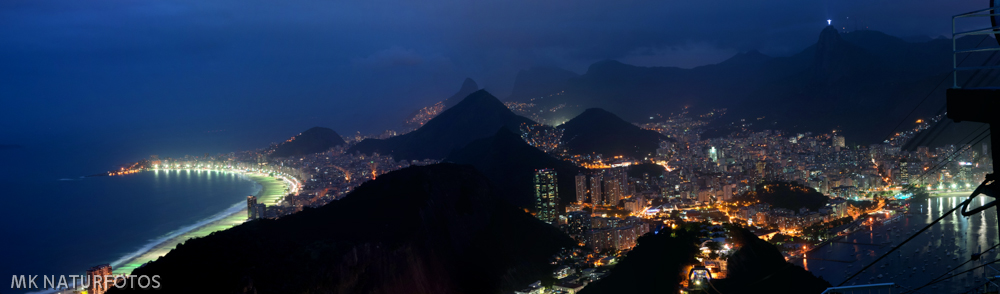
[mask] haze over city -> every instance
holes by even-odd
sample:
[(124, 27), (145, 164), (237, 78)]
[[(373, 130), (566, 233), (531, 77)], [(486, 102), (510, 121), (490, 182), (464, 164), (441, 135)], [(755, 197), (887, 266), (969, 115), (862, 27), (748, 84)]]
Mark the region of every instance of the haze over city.
[[(5, 142), (24, 144), (47, 137), (116, 134), (106, 139), (127, 137), (129, 141), (157, 141), (134, 134), (153, 131), (177, 139), (199, 138), (204, 132), (220, 130), (224, 140), (204, 139), (213, 153), (278, 141), (287, 133), (318, 125), (334, 126), (343, 133), (377, 133), (397, 126), (407, 113), (451, 95), (466, 76), (471, 78), (502, 99), (510, 93), (517, 71), (537, 66), (556, 66), (581, 74), (594, 62), (611, 59), (638, 66), (677, 66), (687, 68), (720, 62), (742, 51), (757, 50), (771, 56), (791, 56), (815, 42), (818, 33), (831, 18), (835, 26), (853, 30), (865, 27), (903, 38), (934, 38), (950, 35), (948, 16), (980, 7), (978, 2), (915, 1), (904, 4), (880, 1), (765, 1), (761, 2), (563, 1), (412, 2), (404, 1), (347, 2), (301, 1), (280, 4), (263, 1), (85, 1), (41, 1), (5, 1), (0, 8), (0, 33), (5, 45), (0, 50), (0, 88), (9, 104), (0, 115), (3, 125), (18, 126), (0, 131)], [(204, 146), (193, 146), (182, 152), (199, 153)]]

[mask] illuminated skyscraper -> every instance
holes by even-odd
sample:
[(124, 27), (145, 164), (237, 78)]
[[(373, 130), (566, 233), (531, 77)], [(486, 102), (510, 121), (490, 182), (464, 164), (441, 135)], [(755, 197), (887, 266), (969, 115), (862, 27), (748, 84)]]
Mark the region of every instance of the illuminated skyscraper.
[(603, 199), (602, 185), (603, 177), (599, 173), (591, 176), (591, 182), (590, 180), (591, 187), (590, 191), (591, 195), (591, 203), (594, 205), (602, 205), (604, 200)]
[(899, 179), (901, 184), (905, 185), (910, 183), (909, 182), (909, 168), (908, 161), (904, 159), (899, 162), (900, 175)]
[(257, 218), (257, 216), (256, 212), (258, 211), (257, 206), (257, 201), (256, 197), (251, 195), (247, 197), (247, 199), (248, 219), (252, 220)]
[(551, 169), (536, 170), (534, 180), (536, 199), (537, 218), (551, 224), (555, 223), (557, 218), (557, 206), (559, 202), (557, 183), (557, 175), (555, 170)]
[[(86, 271), (86, 279), (89, 279), (89, 284), (87, 287), (87, 293), (102, 294), (108, 291), (109, 283), (104, 282), (104, 277), (112, 275), (112, 267), (108, 264), (104, 264), (102, 265), (94, 266)], [(94, 276), (99, 276), (102, 277), (95, 280)]]
[(845, 142), (845, 138), (842, 136), (833, 136), (832, 141), (833, 146), (836, 147), (845, 148), (846, 146)]
[(605, 191), (604, 196), (604, 205), (617, 205), (620, 200), (626, 198), (628, 185), (627, 178), (627, 170), (621, 167), (604, 170), (606, 173), (604, 177), (604, 187)]
[(576, 198), (577, 203), (584, 203), (587, 199), (587, 189), (586, 176), (580, 172), (575, 178)]

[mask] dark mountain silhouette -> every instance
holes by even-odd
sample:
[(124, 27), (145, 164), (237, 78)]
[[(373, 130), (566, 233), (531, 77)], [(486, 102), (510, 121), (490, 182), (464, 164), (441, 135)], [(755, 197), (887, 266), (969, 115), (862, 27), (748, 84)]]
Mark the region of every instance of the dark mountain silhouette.
[(631, 165), (628, 170), (628, 176), (635, 178), (642, 179), (644, 174), (652, 178), (657, 178), (663, 176), (664, 172), (666, 172), (666, 167), (654, 163), (646, 162), (642, 163), (636, 164)]
[[(863, 144), (881, 142), (896, 124), (905, 117), (925, 95), (933, 95), (910, 118), (914, 119), (937, 114), (944, 102), (944, 90), (948, 85), (938, 86), (951, 70), (951, 43), (949, 39), (936, 39), (918, 43), (910, 42), (875, 31), (856, 31), (842, 34), (830, 26), (820, 32), (817, 43), (792, 56), (770, 57), (755, 51), (741, 53), (721, 63), (688, 69), (669, 67), (638, 67), (610, 60), (594, 63), (585, 73), (566, 82), (565, 91), (559, 95), (534, 100), (537, 109), (551, 109), (564, 105), (556, 111), (539, 113), (539, 119), (557, 121), (595, 107), (610, 111), (631, 122), (644, 122), (681, 111), (686, 107), (693, 114), (706, 113), (712, 109), (728, 108), (728, 113), (716, 121), (713, 127), (727, 126), (731, 123), (745, 124), (754, 129), (779, 129), (795, 132), (827, 132), (836, 128), (851, 141)], [(979, 66), (985, 58), (970, 57), (964, 65)], [(966, 48), (975, 47), (980, 38), (958, 41), (969, 44)], [(512, 97), (521, 102), (528, 102), (525, 97)], [(983, 47), (997, 45), (984, 42)]]
[(408, 160), (417, 159), (442, 159), (452, 151), (462, 147), (474, 140), (493, 135), (501, 126), (517, 132), (522, 124), (535, 124), (530, 120), (512, 113), (502, 102), (484, 90), (479, 90), (469, 95), (458, 104), (435, 117), (418, 129), (406, 134), (386, 139), (366, 139), (351, 148), (348, 152), (392, 154), (397, 160), (404, 159)]
[(460, 102), (466, 97), (480, 89), (476, 82), (470, 78), (466, 78), (458, 92), (443, 101), (446, 110), (456, 105)]
[(695, 245), (697, 241), (695, 234), (684, 230), (672, 230), (668, 227), (660, 230), (659, 234), (650, 233), (639, 238), (636, 247), (612, 269), (606, 278), (596, 281), (584, 288), (580, 293), (584, 294), (623, 293), (677, 293), (681, 282), (687, 273), (683, 271), (687, 266), (697, 264), (695, 257), (698, 249)]
[(519, 71), (516, 76), (514, 85), (511, 93), (507, 100), (520, 101), (525, 101), (540, 98), (559, 93), (567, 88), (569, 80), (580, 75), (564, 69), (552, 67), (534, 67), (534, 68)]
[(416, 110), (407, 117), (404, 121), (405, 126), (413, 128), (418, 128), (430, 118), (451, 107), (460, 102), (464, 98), (470, 94), (478, 90), (479, 88), (475, 81), (470, 78), (466, 78), (458, 92), (453, 95), (452, 96), (433, 105)]
[(712, 284), (722, 293), (821, 293), (832, 285), (802, 268), (786, 261), (784, 257), (774, 245), (758, 238), (752, 233), (743, 228), (735, 227), (729, 227), (729, 236), (739, 248), (727, 260), (727, 278), (714, 280)]
[(755, 186), (755, 190), (747, 192), (736, 197), (739, 199), (751, 202), (758, 201), (768, 203), (775, 207), (779, 207), (796, 211), (804, 207), (813, 211), (817, 211), (825, 205), (830, 199), (812, 188), (794, 183), (784, 182), (765, 182)]
[[(683, 271), (687, 266), (699, 263), (694, 258), (697, 251), (696, 243), (697, 239), (694, 233), (683, 229), (661, 228), (658, 234), (650, 233), (639, 238), (637, 246), (622, 259), (610, 272), (608, 276), (589, 285), (582, 290), (580, 294), (626, 293), (676, 293), (682, 280), (688, 273)], [(758, 238), (752, 233), (740, 227), (731, 226), (727, 228), (732, 241), (738, 248), (727, 260), (727, 279), (712, 279), (710, 288), (701, 293), (820, 293), (832, 285), (798, 266), (787, 262), (776, 246)]]
[(496, 293), (510, 291), (551, 275), (553, 269), (547, 258), (562, 248), (575, 247), (575, 242), (551, 226), (498, 199), (488, 179), (471, 167), (451, 164), (437, 164), (394, 171), (363, 184), (345, 198), (316, 209), (310, 209), (275, 220), (256, 220), (201, 238), (189, 240), (159, 259), (135, 270), (136, 275), (160, 275), (164, 291), (171, 293)]
[(594, 153), (601, 154), (606, 158), (620, 155), (635, 158), (642, 158), (655, 153), (661, 140), (669, 140), (668, 138), (654, 131), (642, 129), (630, 123), (623, 120), (614, 114), (599, 108), (591, 108), (558, 127), (564, 130), (563, 140), (565, 148), (572, 154), (590, 154)]
[(523, 208), (534, 209), (535, 200), (533, 178), (536, 169), (552, 168), (556, 170), (560, 202), (563, 206), (575, 200), (575, 176), (579, 173), (580, 169), (570, 162), (559, 160), (528, 144), (518, 135), (505, 128), (501, 128), (494, 136), (474, 141), (466, 146), (451, 153), (444, 161), (465, 164), (470, 164), (480, 171), (496, 184), (500, 195), (510, 203)]
[(326, 151), (333, 147), (346, 144), (342, 137), (333, 130), (328, 128), (318, 127), (313, 127), (293, 137), (288, 141), (282, 142), (276, 146), (270, 156), (275, 157), (302, 156)]

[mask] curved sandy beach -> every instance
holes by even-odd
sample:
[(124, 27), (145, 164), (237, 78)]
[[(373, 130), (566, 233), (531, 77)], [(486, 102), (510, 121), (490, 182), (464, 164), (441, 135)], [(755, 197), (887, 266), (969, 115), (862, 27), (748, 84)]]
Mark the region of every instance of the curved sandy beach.
[[(247, 220), (247, 208), (245, 200), (234, 204), (225, 210), (196, 223), (183, 227), (160, 238), (151, 241), (146, 245), (112, 263), (113, 274), (129, 274), (136, 268), (146, 263), (165, 255), (179, 244), (193, 238), (206, 236), (214, 232), (224, 230), (243, 223)], [(258, 203), (273, 205), (288, 193), (288, 185), (282, 180), (259, 173), (242, 173), (262, 187), (255, 195), (258, 199)]]

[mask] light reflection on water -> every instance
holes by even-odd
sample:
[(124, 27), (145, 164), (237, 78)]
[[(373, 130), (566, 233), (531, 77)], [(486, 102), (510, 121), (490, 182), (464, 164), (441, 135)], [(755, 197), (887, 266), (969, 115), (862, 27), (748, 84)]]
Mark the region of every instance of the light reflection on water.
[[(995, 209), (991, 209), (966, 218), (955, 212), (846, 284), (893, 283), (912, 289), (923, 285), (969, 259), (971, 253), (986, 249), (997, 243), (997, 222)], [(808, 253), (809, 260), (794, 260), (796, 264), (805, 267), (816, 275), (822, 277), (835, 286), (931, 222), (943, 213), (961, 203), (970, 193), (946, 194), (954, 197), (934, 197), (926, 201), (912, 203), (910, 208), (911, 214), (894, 223), (877, 227), (870, 231), (860, 231), (837, 241), (842, 242), (855, 242), (860, 244), (834, 243), (816, 249)], [(919, 291), (929, 293), (961, 293), (985, 282), (985, 276), (1000, 275), (1000, 272), (986, 267), (937, 284), (937, 288), (927, 287)], [(952, 271), (949, 275), (973, 268), (998, 258), (997, 249), (982, 256), (980, 261), (969, 262), (957, 270)], [(986, 200), (980, 197), (979, 205), (985, 204)], [(866, 244), (888, 244), (882, 246)]]

